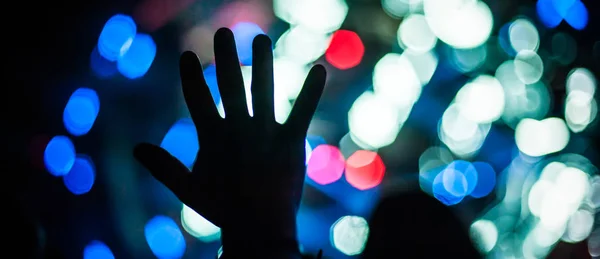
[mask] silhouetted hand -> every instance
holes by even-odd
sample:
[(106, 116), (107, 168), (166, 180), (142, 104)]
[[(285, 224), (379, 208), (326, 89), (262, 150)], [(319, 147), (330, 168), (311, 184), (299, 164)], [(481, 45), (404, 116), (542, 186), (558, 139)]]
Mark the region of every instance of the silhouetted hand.
[(260, 35), (253, 40), (252, 97), (253, 117), (248, 114), (244, 85), (236, 50), (233, 33), (228, 29), (222, 28), (215, 33), (214, 44), (217, 80), (225, 112), (225, 118), (220, 117), (204, 79), (200, 62), (194, 52), (186, 52), (181, 56), (180, 70), (185, 100), (197, 130), (200, 148), (192, 171), (161, 147), (150, 144), (140, 144), (135, 148), (134, 155), (156, 178), (165, 185), (184, 203), (221, 228), (225, 254), (232, 252), (227, 247), (249, 246), (257, 234), (267, 246), (287, 245), (296, 246), (296, 213), (300, 203), (305, 171), (305, 138), (308, 127), (324, 88), (326, 72), (323, 66), (317, 65), (312, 68), (286, 122), (282, 124), (275, 122), (272, 44), (268, 36)]

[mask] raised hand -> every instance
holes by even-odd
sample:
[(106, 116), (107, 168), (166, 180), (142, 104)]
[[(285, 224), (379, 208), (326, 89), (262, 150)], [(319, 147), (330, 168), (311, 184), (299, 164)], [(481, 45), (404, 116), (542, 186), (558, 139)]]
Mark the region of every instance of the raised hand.
[[(228, 243), (238, 246), (259, 233), (265, 242), (278, 242), (294, 245), (296, 232), (295, 219), (303, 188), (305, 169), (305, 138), (308, 127), (324, 88), (326, 72), (323, 66), (317, 65), (312, 68), (286, 122), (282, 124), (275, 122), (272, 42), (266, 35), (258, 35), (253, 42), (253, 61), (251, 85), (253, 116), (248, 114), (244, 85), (236, 50), (233, 34), (229, 29), (223, 28), (217, 31), (214, 38), (214, 45), (217, 79), (226, 118), (220, 117), (204, 79), (200, 62), (194, 52), (186, 52), (181, 56), (180, 70), (185, 100), (197, 130), (200, 148), (192, 171), (161, 147), (150, 144), (139, 144), (134, 151), (134, 155), (154, 176), (166, 186), (184, 203), (216, 225), (222, 228), (224, 249), (227, 254)], [(246, 231), (254, 232), (241, 236)]]

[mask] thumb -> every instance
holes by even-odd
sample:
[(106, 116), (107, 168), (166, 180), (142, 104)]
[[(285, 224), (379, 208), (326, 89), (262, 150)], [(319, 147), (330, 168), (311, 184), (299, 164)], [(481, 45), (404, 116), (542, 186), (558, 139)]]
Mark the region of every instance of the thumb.
[(145, 167), (149, 170), (152, 175), (174, 193), (182, 202), (185, 198), (190, 189), (189, 185), (191, 182), (189, 179), (191, 175), (187, 167), (183, 164), (175, 157), (171, 155), (168, 151), (158, 146), (147, 143), (141, 143), (136, 146), (133, 153), (134, 157)]

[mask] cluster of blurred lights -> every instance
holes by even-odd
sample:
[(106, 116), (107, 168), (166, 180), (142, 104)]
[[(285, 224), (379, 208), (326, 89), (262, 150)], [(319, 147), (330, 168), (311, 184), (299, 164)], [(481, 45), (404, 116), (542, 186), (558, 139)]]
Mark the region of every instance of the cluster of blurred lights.
[(153, 62), (156, 54), (156, 45), (150, 35), (137, 32), (137, 26), (132, 17), (126, 15), (118, 14), (113, 16), (106, 22), (98, 39), (97, 46), (92, 53), (91, 62), (92, 69), (98, 76), (103, 78), (113, 76), (117, 71), (129, 79), (135, 79), (144, 76), (149, 69)]
[[(69, 191), (76, 195), (84, 194), (90, 191), (95, 181), (95, 168), (94, 164), (89, 156), (77, 153), (74, 145), (68, 136), (59, 135), (54, 137), (48, 142), (44, 151), (44, 163), (49, 173), (55, 176), (62, 177), (65, 185)], [(98, 115), (100, 106), (98, 96), (94, 90), (89, 88), (79, 88), (73, 92), (64, 109), (63, 116), (63, 123), (67, 131), (73, 136), (78, 137), (87, 134), (94, 124)]]
[(536, 6), (537, 13), (540, 20), (546, 27), (553, 28), (559, 25), (564, 20), (573, 28), (577, 30), (581, 30), (585, 28), (588, 22), (588, 11), (584, 4), (579, 0), (562, 1), (554, 0), (538, 0)]

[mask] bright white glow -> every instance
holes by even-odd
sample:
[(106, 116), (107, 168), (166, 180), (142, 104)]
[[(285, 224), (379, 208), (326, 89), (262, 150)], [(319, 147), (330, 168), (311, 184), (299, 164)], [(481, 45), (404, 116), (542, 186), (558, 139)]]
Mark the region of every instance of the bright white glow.
[[(292, 108), (291, 104), (287, 98), (281, 88), (277, 88), (275, 85), (274, 94), (274, 100), (275, 118), (278, 123), (283, 124), (287, 119)], [(253, 116), (252, 97), (251, 89), (252, 73), (252, 66), (243, 66), (241, 69), (244, 82), (248, 111), (251, 116)]]
[(541, 78), (543, 74), (544, 67), (543, 62), (540, 56), (536, 52), (528, 50), (523, 50), (518, 53), (514, 60), (515, 72), (518, 77), (523, 83), (528, 84), (532, 84), (538, 82)]
[(563, 241), (571, 243), (576, 243), (585, 240), (589, 236), (592, 231), (594, 224), (594, 214), (587, 210), (578, 210), (573, 214), (569, 220), (565, 234), (562, 239)]
[(304, 0), (300, 1), (290, 0), (273, 0), (274, 11), (277, 16), (278, 17), (292, 25), (300, 25), (318, 33), (330, 33), (340, 28), (348, 12), (348, 6), (344, 0)]
[(294, 26), (283, 33), (276, 43), (274, 53), (277, 58), (285, 58), (299, 63), (299, 65), (303, 65), (308, 64), (316, 60), (324, 54), (329, 45), (331, 37), (327, 34), (323, 33), (317, 33), (301, 26)]
[(364, 249), (369, 233), (369, 227), (367, 222), (364, 218), (357, 216), (344, 216), (337, 220), (331, 227), (332, 246), (344, 254), (351, 256), (360, 254)]
[(413, 105), (419, 97), (421, 92), (421, 84), (417, 73), (407, 56), (394, 53), (388, 53), (377, 62), (374, 68), (373, 75), (373, 87), (375, 92), (380, 96), (387, 98), (391, 103), (401, 107), (408, 107)]
[(424, 16), (420, 14), (412, 14), (404, 19), (400, 25), (397, 34), (398, 41), (400, 45), (407, 50), (416, 53), (423, 53), (431, 50), (435, 45), (437, 41), (437, 38), (430, 29)]
[(575, 133), (580, 132), (586, 129), (588, 125), (594, 121), (597, 115), (598, 109), (596, 100), (586, 93), (582, 91), (577, 90), (569, 93), (566, 100), (565, 109), (565, 119), (570, 129)]
[(211, 242), (219, 240), (221, 235), (221, 231), (219, 227), (216, 226), (206, 219), (184, 204), (181, 213), (181, 220), (183, 228), (191, 235), (199, 239), (204, 242)]
[(528, 200), (528, 206), (531, 214), (539, 217), (541, 213), (542, 202), (544, 198), (554, 186), (552, 182), (544, 180), (538, 180), (532, 187), (529, 193)]
[(431, 29), (438, 38), (448, 44), (456, 48), (464, 49), (477, 47), (482, 44), (489, 38), (493, 25), (493, 19), (492, 14), (488, 6), (484, 2), (476, 0), (424, 0), (424, 14)]
[(509, 40), (513, 48), (517, 52), (524, 50), (537, 51), (539, 44), (539, 34), (535, 26), (527, 19), (520, 18), (512, 22), (509, 28)]
[(461, 114), (471, 121), (478, 123), (490, 123), (498, 119), (502, 115), (504, 108), (504, 90), (498, 80), (494, 77), (486, 75), (481, 75), (461, 88), (457, 94), (455, 101), (456, 102)]
[(365, 92), (355, 100), (348, 114), (348, 119), (351, 136), (354, 141), (360, 146), (367, 149), (378, 148), (391, 144), (395, 139), (402, 125), (410, 113), (410, 109), (399, 112), (398, 108), (385, 99), (370, 92)]
[(549, 118), (539, 121), (532, 119), (524, 119), (517, 125), (515, 135), (517, 146), (521, 152), (533, 157), (541, 156), (559, 151), (566, 147), (570, 138), (568, 129), (564, 121), (559, 118)]
[(476, 221), (471, 225), (470, 230), (470, 234), (471, 238), (476, 245), (480, 252), (485, 253), (483, 254), (490, 252), (495, 246), (498, 240), (498, 230), (495, 224), (489, 220), (485, 220), (481, 219)]
[(308, 75), (309, 69), (307, 66), (289, 59), (285, 58), (275, 58), (274, 61), (274, 76), (275, 92), (275, 96), (285, 96), (291, 100), (296, 99), (296, 98), (303, 86), (306, 76)]
[(589, 95), (589, 96), (593, 96), (596, 90), (597, 85), (596, 79), (592, 73), (592, 72), (587, 69), (583, 68), (575, 68), (569, 73), (566, 84), (567, 93), (570, 93), (574, 91), (580, 91)]

